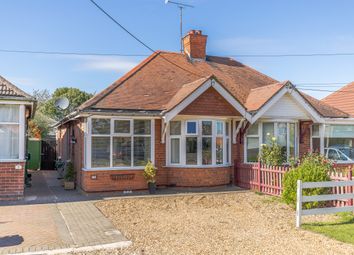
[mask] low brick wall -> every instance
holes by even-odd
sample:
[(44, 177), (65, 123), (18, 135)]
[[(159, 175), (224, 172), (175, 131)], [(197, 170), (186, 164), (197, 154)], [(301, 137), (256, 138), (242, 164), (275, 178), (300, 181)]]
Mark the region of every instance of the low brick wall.
[(17, 200), (23, 198), (24, 190), (24, 178), (25, 162), (0, 162), (0, 200)]
[[(162, 167), (159, 171), (159, 175), (166, 175), (166, 178), (157, 178), (157, 185), (167, 186), (168, 185), (180, 187), (209, 187), (229, 184), (231, 181), (231, 175), (232, 167), (200, 168), (180, 168)], [(143, 176), (143, 170), (98, 170), (96, 171), (81, 171), (81, 183), (80, 187), (87, 192), (117, 191), (132, 190), (147, 190), (147, 184)]]
[(169, 185), (180, 187), (209, 187), (223, 185), (231, 183), (231, 175), (232, 167), (193, 168), (180, 168), (166, 167), (168, 174), (168, 181)]
[(112, 191), (137, 190), (142, 190), (147, 189), (147, 184), (143, 176), (143, 170), (98, 170), (96, 171), (82, 171), (81, 180), (81, 187), (84, 191), (89, 192)]

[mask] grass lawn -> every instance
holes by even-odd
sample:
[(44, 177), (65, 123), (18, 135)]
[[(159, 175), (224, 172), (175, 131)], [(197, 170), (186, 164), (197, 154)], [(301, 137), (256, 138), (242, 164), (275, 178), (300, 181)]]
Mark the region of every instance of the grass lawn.
[(339, 215), (339, 219), (338, 220), (334, 222), (324, 223), (323, 222), (319, 223), (313, 223), (303, 224), (303, 228), (311, 231), (316, 232), (337, 240), (340, 241), (352, 244), (354, 244), (354, 214), (352, 213), (340, 213), (342, 214), (337, 214)]

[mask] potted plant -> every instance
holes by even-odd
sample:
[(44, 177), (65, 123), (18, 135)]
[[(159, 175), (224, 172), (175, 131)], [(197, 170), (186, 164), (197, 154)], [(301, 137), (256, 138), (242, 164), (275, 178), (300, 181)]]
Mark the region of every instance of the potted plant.
[(75, 178), (74, 167), (72, 162), (68, 162), (66, 172), (64, 178), (64, 189), (67, 190), (71, 190), (75, 189)]
[(144, 177), (147, 182), (149, 191), (150, 194), (154, 194), (156, 191), (156, 182), (155, 178), (156, 174), (156, 169), (154, 165), (153, 165), (151, 161), (148, 161), (148, 162), (145, 167), (144, 172)]

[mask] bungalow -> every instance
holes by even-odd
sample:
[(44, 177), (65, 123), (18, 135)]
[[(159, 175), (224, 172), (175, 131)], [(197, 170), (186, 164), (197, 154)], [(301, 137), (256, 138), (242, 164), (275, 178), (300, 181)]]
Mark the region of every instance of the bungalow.
[(268, 143), (271, 137), (275, 136), (282, 147), (286, 158), (298, 157), (311, 150), (325, 151), (330, 146), (346, 146), (341, 139), (335, 138), (343, 132), (354, 137), (354, 121), (348, 113), (298, 91), (290, 81), (280, 82), (249, 67), (231, 58), (206, 55), (207, 36), (198, 30), (191, 30), (183, 39), (184, 53), (160, 51), (154, 53), (121, 78), (82, 105), (74, 112), (62, 120), (57, 127), (58, 155), (73, 162), (77, 175), (77, 185), (86, 192), (104, 191), (135, 190), (147, 188), (142, 172), (147, 161), (151, 160), (158, 169), (157, 185), (162, 186), (197, 187), (222, 185), (232, 183), (234, 174), (233, 165), (237, 163), (247, 163), (256, 161), (262, 143)]
[(1, 147), (0, 154), (0, 200), (18, 199), (22, 197), (24, 192), (24, 185), (25, 167), (26, 159), (25, 155), (26, 149), (26, 140), (27, 120), (33, 115), (35, 107), (35, 99), (2, 77), (0, 75), (0, 141)]

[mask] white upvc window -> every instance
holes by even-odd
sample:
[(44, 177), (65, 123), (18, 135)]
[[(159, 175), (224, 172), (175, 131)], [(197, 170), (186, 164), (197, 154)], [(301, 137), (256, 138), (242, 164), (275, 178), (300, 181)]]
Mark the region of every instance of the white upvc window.
[(25, 105), (18, 105), (14, 104), (10, 105), (6, 104), (0, 104), (0, 142), (1, 146), (0, 155), (0, 161), (24, 160), (24, 156), (25, 124)]
[(122, 169), (133, 168), (142, 169), (150, 159), (154, 163), (154, 146), (153, 142), (154, 132), (154, 121), (150, 119), (107, 118), (103, 117), (93, 117), (88, 120), (89, 129), (86, 149), (88, 147), (87, 160), (87, 168), (103, 168)]
[(245, 152), (245, 162), (254, 162), (258, 161), (258, 157), (260, 150), (262, 144), (271, 144), (273, 138), (275, 138), (277, 143), (281, 147), (284, 154), (284, 157), (288, 163), (291, 158), (296, 158), (298, 154), (298, 131), (297, 122), (283, 121), (262, 121), (252, 125), (248, 130), (246, 135)]
[(200, 119), (196, 120), (178, 120), (170, 121), (168, 134), (167, 159), (167, 165), (184, 166), (205, 166), (228, 165), (230, 164), (231, 152), (230, 134), (231, 132), (230, 128), (231, 126), (229, 122), (224, 120), (208, 119)]

